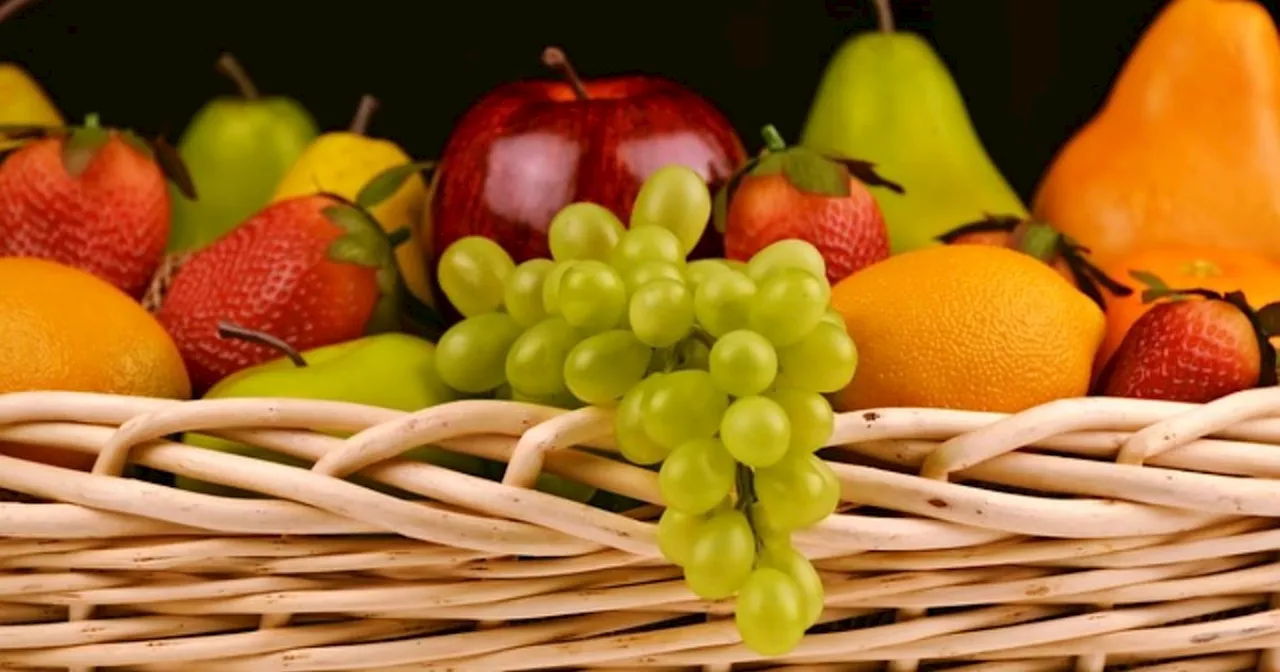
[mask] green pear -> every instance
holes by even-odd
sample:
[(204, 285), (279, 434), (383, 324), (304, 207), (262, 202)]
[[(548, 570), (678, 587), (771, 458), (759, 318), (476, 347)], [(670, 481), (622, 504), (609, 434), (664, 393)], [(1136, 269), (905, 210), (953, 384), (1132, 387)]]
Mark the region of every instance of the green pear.
[[(422, 338), (399, 332), (384, 332), (299, 353), (273, 337), (227, 324), (219, 325), (222, 337), (242, 338), (279, 349), (285, 356), (236, 372), (213, 385), (203, 398), (284, 397), (348, 402), (412, 412), (461, 398), (458, 393), (442, 383), (435, 370), (436, 345)], [(405, 453), (403, 458), (426, 462), (476, 476), (501, 478), (504, 464), (432, 446), (422, 446)], [(199, 433), (186, 433), (183, 443), (308, 469), (310, 463), (270, 450)], [(540, 490), (584, 502), (595, 494), (595, 488), (544, 473), (536, 484)], [(178, 475), (176, 479), (177, 488), (225, 496), (254, 497), (259, 495)], [(398, 496), (413, 496), (397, 489), (359, 476), (349, 479), (380, 491)]]
[(862, 32), (840, 46), (821, 78), (801, 139), (801, 144), (823, 153), (872, 162), (879, 174), (903, 186), (904, 194), (878, 188), (872, 192), (885, 218), (893, 254), (936, 244), (941, 235), (965, 223), (983, 219), (987, 214), (1027, 216), (1025, 205), (993, 163), (977, 135), (955, 81), (943, 61), (921, 35), (895, 30), (888, 0), (877, 0), (881, 30)]
[(209, 244), (268, 204), (278, 183), (319, 133), (316, 121), (302, 105), (290, 98), (279, 96), (262, 96), (239, 64), (228, 54), (223, 54), (218, 63), (218, 69), (232, 79), (239, 89), (239, 96), (217, 96), (198, 110), (181, 137), (177, 148), (192, 178), (199, 200), (191, 200), (171, 188), (172, 217), (168, 248), (174, 252), (192, 251)]

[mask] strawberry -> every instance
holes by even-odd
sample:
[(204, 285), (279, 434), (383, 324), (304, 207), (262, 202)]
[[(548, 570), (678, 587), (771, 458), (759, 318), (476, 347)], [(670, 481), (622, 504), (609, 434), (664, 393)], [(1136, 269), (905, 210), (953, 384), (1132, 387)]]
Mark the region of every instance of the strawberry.
[(745, 261), (770, 243), (789, 238), (802, 239), (814, 245), (822, 254), (826, 262), (828, 281), (833, 284), (864, 267), (888, 257), (890, 252), (889, 236), (882, 213), (867, 186), (880, 186), (902, 194), (902, 187), (875, 174), (872, 164), (851, 159), (827, 156), (804, 148), (787, 148), (774, 126), (766, 126), (763, 132), (766, 148), (761, 155), (746, 162), (727, 182), (716, 198), (715, 211), (716, 226), (724, 235), (726, 258)]
[(1115, 296), (1129, 296), (1134, 290), (1110, 277), (1087, 259), (1089, 250), (1045, 223), (1010, 215), (988, 215), (983, 219), (963, 225), (939, 237), (941, 243), (957, 245), (970, 244), (1004, 247), (1024, 252), (1045, 262), (1099, 305), (1105, 309), (1103, 289)]
[(1152, 307), (1130, 327), (1122, 343), (1098, 377), (1095, 392), (1107, 396), (1203, 403), (1246, 389), (1276, 384), (1276, 351), (1270, 343), (1266, 323), (1275, 322), (1280, 303), (1267, 306), (1255, 312), (1240, 291), (1223, 294), (1206, 290), (1169, 290), (1158, 279), (1144, 274), (1134, 274), (1152, 287), (1143, 294), (1144, 303), (1163, 297), (1175, 299)]
[(89, 271), (138, 299), (143, 294), (164, 253), (169, 230), (170, 204), (165, 175), (169, 175), (190, 198), (195, 196), (188, 177), (168, 145), (147, 142), (128, 131), (100, 127), (92, 115), (83, 127), (69, 128), (7, 127), (8, 135), (25, 141), (0, 163), (0, 256), (27, 256), (47, 259)]
[(384, 232), (365, 207), (331, 194), (316, 194), (273, 203), (180, 264), (169, 283), (155, 316), (174, 339), (187, 365), (194, 388), (203, 391), (230, 373), (279, 357), (278, 349), (239, 338), (221, 338), (220, 326), (230, 323), (241, 329), (267, 334), (300, 351), (349, 340), (396, 326), (399, 293), (393, 246), (398, 242)]

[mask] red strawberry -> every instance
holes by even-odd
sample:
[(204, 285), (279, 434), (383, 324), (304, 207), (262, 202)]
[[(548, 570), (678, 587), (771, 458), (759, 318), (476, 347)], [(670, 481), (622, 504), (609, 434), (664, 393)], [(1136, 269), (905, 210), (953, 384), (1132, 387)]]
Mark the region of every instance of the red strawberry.
[[(164, 254), (169, 229), (170, 205), (165, 174), (147, 144), (129, 132), (98, 127), (93, 117), (85, 127), (70, 129), (42, 129), (29, 135), (38, 136), (13, 151), (0, 165), (0, 256), (29, 256), (52, 260), (93, 273), (135, 297), (141, 297)], [(191, 191), (184, 175), (177, 180), (187, 193)]]
[(804, 148), (787, 148), (774, 128), (768, 125), (763, 131), (767, 150), (740, 168), (717, 197), (716, 224), (724, 234), (726, 258), (746, 261), (763, 248), (777, 241), (790, 238), (802, 239), (814, 245), (826, 260), (828, 280), (833, 284), (866, 266), (889, 257), (889, 238), (883, 216), (867, 186), (882, 186), (902, 194), (902, 187), (879, 177), (868, 163), (849, 159), (829, 157)]
[(194, 386), (202, 391), (233, 372), (280, 356), (277, 349), (241, 339), (222, 339), (219, 334), (219, 322), (229, 322), (246, 329), (271, 335), (300, 351), (349, 340), (395, 325), (398, 291), (392, 241), (364, 209), (333, 195), (319, 194), (286, 200), (270, 205), (185, 261), (174, 275), (156, 315), (174, 339), (186, 363)]
[(1105, 300), (1101, 293), (1103, 289), (1116, 296), (1129, 296), (1133, 290), (1111, 278), (1087, 260), (1088, 249), (1063, 235), (1047, 224), (1010, 215), (987, 215), (984, 219), (961, 226), (939, 237), (941, 243), (957, 245), (983, 245), (1004, 247), (1024, 252), (1045, 262), (1105, 309)]
[(1155, 289), (1143, 295), (1148, 302), (1162, 296), (1176, 295), (1176, 300), (1155, 305), (1135, 322), (1099, 377), (1096, 392), (1108, 396), (1205, 403), (1238, 391), (1276, 383), (1276, 354), (1261, 323), (1276, 310), (1269, 305), (1256, 313), (1250, 308), (1243, 294), (1235, 292), (1224, 295), (1204, 290), (1179, 290)]

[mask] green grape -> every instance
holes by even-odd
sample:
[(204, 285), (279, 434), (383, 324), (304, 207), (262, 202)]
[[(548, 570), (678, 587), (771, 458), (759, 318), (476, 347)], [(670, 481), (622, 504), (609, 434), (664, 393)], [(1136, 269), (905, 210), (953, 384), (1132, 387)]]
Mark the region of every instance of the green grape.
[(695, 290), (710, 277), (723, 274), (731, 269), (721, 259), (700, 259), (688, 263), (685, 269), (685, 275), (691, 287)]
[(611, 253), (611, 259), (613, 267), (623, 270), (644, 261), (659, 261), (683, 267), (685, 255), (679, 238), (668, 229), (655, 226), (643, 226), (629, 229), (625, 232)]
[(692, 369), (709, 370), (710, 348), (703, 339), (696, 337), (691, 337), (684, 340), (676, 346), (676, 369)]
[(687, 562), (694, 544), (701, 535), (702, 529), (708, 518), (702, 515), (692, 515), (668, 508), (663, 513), (659, 520), (656, 533), (659, 549), (667, 560), (678, 566), (682, 566)]
[(804, 598), (797, 584), (784, 573), (774, 568), (763, 567), (752, 572), (739, 591), (735, 605), (735, 623), (745, 645), (760, 655), (770, 657), (783, 655), (793, 650), (802, 640), (807, 628)]
[(777, 347), (784, 347), (799, 341), (818, 324), (828, 307), (830, 299), (830, 289), (825, 280), (817, 278), (807, 272), (791, 268), (784, 268), (776, 271), (761, 285), (750, 305), (749, 322), (751, 329), (766, 337)]
[(755, 561), (756, 539), (746, 515), (734, 508), (715, 512), (702, 526), (697, 537), (685, 558), (684, 577), (691, 590), (702, 599), (711, 600), (723, 599), (731, 596), (741, 588), (751, 574)]
[(508, 351), (521, 333), (521, 327), (506, 313), (486, 313), (464, 319), (451, 327), (442, 335), (437, 344), (435, 360), (438, 375), (446, 385), (461, 392), (475, 394), (494, 390), (505, 382), (505, 365)]
[(765, 543), (760, 558), (760, 566), (769, 567), (780, 571), (789, 577), (797, 586), (801, 599), (802, 612), (805, 617), (806, 628), (816, 623), (824, 608), (825, 593), (822, 579), (810, 561), (797, 551), (786, 541)]
[(589, 337), (577, 344), (569, 353), (564, 365), (564, 379), (569, 390), (579, 399), (588, 404), (600, 406), (609, 406), (615, 403), (630, 389), (643, 379), (652, 352), (630, 332), (623, 330), (610, 330)]
[(548, 271), (542, 286), (542, 298), (545, 315), (559, 315), (561, 311), (559, 295), (559, 290), (564, 276), (572, 266), (574, 262), (557, 262), (553, 268)]
[(718, 439), (712, 438), (702, 438), (689, 441), (676, 448), (663, 462), (659, 474), (660, 493), (666, 506), (690, 514), (701, 514), (709, 511), (728, 496), (734, 484), (736, 464)]
[(568, 324), (562, 317), (549, 317), (530, 328), (517, 338), (507, 354), (505, 365), (506, 379), (514, 389), (523, 394), (538, 398), (546, 398), (565, 392), (564, 368), (568, 354), (584, 337), (584, 333)]
[(720, 389), (735, 397), (746, 397), (760, 394), (771, 386), (778, 371), (778, 357), (771, 343), (757, 333), (745, 330), (737, 330), (725, 334), (716, 341), (710, 352), (709, 363), (710, 374)]
[(825, 282), (827, 278), (825, 261), (818, 249), (805, 240), (792, 238), (776, 241), (757, 252), (748, 263), (748, 273), (757, 284), (762, 283), (778, 270), (785, 268), (790, 268), (805, 271)]
[(754, 476), (754, 483), (757, 499), (771, 528), (778, 530), (795, 530), (810, 526), (833, 514), (840, 501), (840, 482), (830, 466), (813, 454), (804, 455), (792, 455), (772, 466), (756, 470)]
[(645, 429), (646, 404), (652, 391), (658, 387), (665, 374), (661, 373), (654, 373), (645, 378), (641, 383), (627, 391), (617, 407), (615, 417), (615, 442), (621, 454), (631, 463), (646, 466), (661, 462), (670, 454), (671, 449), (651, 439)]
[(842, 314), (833, 308), (828, 308), (821, 319), (820, 322), (834, 325), (842, 331), (847, 333), (847, 324)]
[(438, 284), (449, 301), (465, 318), (499, 310), (503, 305), (505, 282), (515, 265), (508, 253), (493, 240), (480, 236), (466, 236), (448, 246), (439, 259), (437, 274)]
[(819, 323), (798, 342), (777, 350), (779, 379), (790, 387), (824, 393), (837, 392), (850, 383), (856, 370), (858, 355), (854, 342), (847, 334), (835, 326), (827, 323)]
[(626, 268), (621, 274), (629, 296), (638, 289), (648, 283), (659, 279), (669, 279), (682, 284), (686, 282), (685, 277), (676, 265), (668, 262), (648, 260), (640, 262)]
[(560, 278), (557, 296), (559, 311), (566, 321), (573, 326), (592, 333), (603, 331), (618, 326), (627, 308), (627, 293), (622, 280), (612, 268), (603, 262), (591, 260), (573, 262)]
[(721, 262), (726, 265), (729, 269), (743, 274), (748, 275), (749, 266), (747, 262), (735, 259), (722, 259)]
[(548, 275), (557, 265), (549, 259), (538, 258), (529, 260), (517, 265), (507, 278), (504, 290), (503, 302), (506, 311), (521, 327), (529, 328), (547, 316), (543, 299), (543, 286)]
[(708, 372), (699, 370), (683, 370), (666, 374), (650, 391), (644, 405), (644, 427), (649, 437), (670, 451), (688, 441), (713, 436), (720, 425), (720, 419), (728, 406), (728, 397), (717, 388)]
[(764, 395), (776, 402), (783, 408), (790, 422), (791, 434), (789, 453), (797, 455), (811, 453), (825, 446), (831, 437), (834, 430), (834, 412), (828, 400), (821, 393), (785, 388), (772, 391)]
[(683, 284), (670, 279), (658, 279), (639, 287), (631, 297), (628, 310), (630, 328), (641, 341), (652, 347), (667, 347), (675, 344), (688, 335), (694, 323), (694, 313), (692, 295)]
[(698, 287), (694, 299), (694, 310), (697, 321), (709, 334), (718, 338), (732, 331), (749, 327), (753, 300), (757, 292), (755, 284), (746, 275), (736, 272), (730, 272), (709, 277)]
[(671, 164), (658, 169), (645, 180), (636, 197), (630, 217), (630, 227), (634, 229), (642, 226), (653, 225), (671, 230), (678, 238), (686, 255), (694, 249), (704, 233), (712, 211), (712, 199), (705, 180), (689, 167), (678, 164)]
[(720, 425), (720, 436), (726, 448), (735, 459), (750, 467), (757, 468), (767, 467), (777, 463), (786, 455), (790, 446), (791, 429), (789, 420), (783, 408), (773, 400), (759, 396), (737, 398), (724, 413)]
[(551, 220), (548, 230), (549, 247), (553, 258), (557, 261), (584, 260), (588, 259), (606, 261), (624, 232), (624, 227), (618, 218), (607, 208), (590, 202), (577, 202), (565, 206)]

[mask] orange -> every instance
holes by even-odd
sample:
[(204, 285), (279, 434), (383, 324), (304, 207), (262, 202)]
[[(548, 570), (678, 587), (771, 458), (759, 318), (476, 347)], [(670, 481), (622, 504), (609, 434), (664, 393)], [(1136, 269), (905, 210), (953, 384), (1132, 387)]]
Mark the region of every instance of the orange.
[[(156, 320), (126, 293), (84, 271), (42, 259), (9, 257), (0, 259), (0, 393), (36, 390), (82, 391), (169, 398), (188, 398), (191, 393), (189, 380), (176, 346)], [(84, 469), (93, 463), (90, 457), (53, 449), (4, 445), (0, 451), (33, 460)]]
[(1280, 264), (1259, 253), (1236, 250), (1181, 246), (1162, 246), (1142, 250), (1105, 265), (1102, 269), (1117, 280), (1132, 287), (1134, 291), (1129, 297), (1118, 297), (1104, 293), (1106, 300), (1107, 332), (1097, 358), (1099, 369), (1111, 357), (1134, 322), (1152, 306), (1141, 301), (1145, 285), (1130, 276), (1131, 271), (1143, 271), (1155, 275), (1169, 287), (1176, 289), (1205, 289), (1220, 292), (1242, 291), (1254, 309), (1280, 300)]
[(832, 398), (836, 409), (846, 411), (886, 407), (919, 407), (1016, 412), (1056, 399), (1087, 395), (1094, 356), (1103, 336), (1106, 321), (1100, 308), (1051, 267), (1024, 253), (995, 246), (963, 245), (926, 248), (891, 257), (849, 276), (832, 289), (833, 306), (842, 314), (859, 353), (858, 371), (850, 384)]

